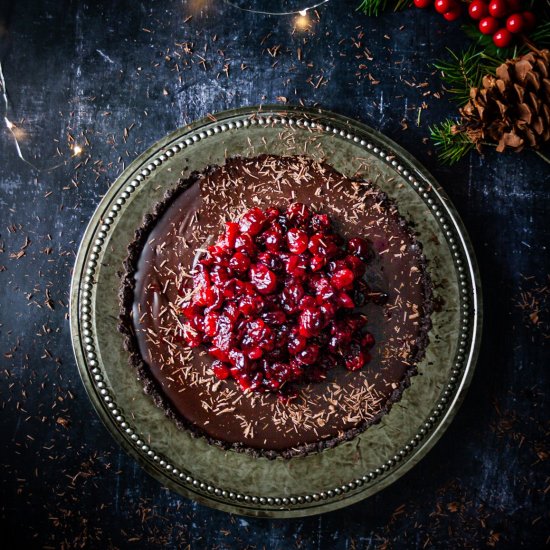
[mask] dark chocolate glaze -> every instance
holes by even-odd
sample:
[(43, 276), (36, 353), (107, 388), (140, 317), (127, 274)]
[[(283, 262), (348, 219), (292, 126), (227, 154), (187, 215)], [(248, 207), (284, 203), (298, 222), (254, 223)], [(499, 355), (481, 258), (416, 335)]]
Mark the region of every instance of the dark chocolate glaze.
[[(288, 457), (329, 447), (353, 437), (381, 418), (400, 397), (426, 348), (432, 308), (431, 287), (420, 245), (392, 201), (370, 182), (349, 180), (328, 166), (304, 157), (277, 157), (265, 155), (251, 159), (234, 158), (180, 183), (146, 218), (129, 250), (121, 296), (121, 331), (125, 333), (132, 363), (157, 403), (181, 426), (208, 438), (211, 442), (271, 458), (280, 455)], [(181, 317), (178, 312), (182, 288), (190, 283), (186, 276), (191, 271), (199, 250), (212, 242), (222, 230), (223, 223), (253, 206), (264, 208), (274, 205), (282, 208), (294, 201), (306, 203), (313, 210), (329, 214), (340, 233), (346, 237), (361, 236), (372, 243), (376, 255), (365, 275), (371, 287), (389, 293), (386, 306), (368, 304), (364, 309), (377, 342), (371, 363), (360, 371), (352, 372), (339, 368), (331, 370), (327, 381), (304, 386), (297, 402), (285, 406), (272, 394), (243, 393), (233, 381), (217, 381), (209, 370), (211, 362), (204, 349), (189, 350), (179, 343), (177, 336)]]

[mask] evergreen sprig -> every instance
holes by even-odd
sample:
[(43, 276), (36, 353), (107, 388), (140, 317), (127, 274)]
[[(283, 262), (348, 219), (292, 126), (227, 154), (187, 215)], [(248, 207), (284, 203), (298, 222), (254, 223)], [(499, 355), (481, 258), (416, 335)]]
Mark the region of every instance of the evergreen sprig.
[(434, 66), (442, 72), (442, 77), (448, 91), (456, 96), (457, 100), (461, 106), (466, 104), (470, 97), (470, 90), (474, 87), (480, 87), (484, 76), (490, 74), (494, 74), (497, 67), (501, 64), (500, 60), (489, 55), (484, 51), (478, 49), (474, 44), (466, 50), (460, 53), (456, 53), (450, 49), (448, 49), (450, 56), (448, 60), (439, 60)]
[(429, 128), (431, 138), (437, 150), (439, 159), (445, 163), (451, 165), (457, 162), (476, 146), (464, 133), (457, 131), (456, 127), (457, 121), (451, 119), (447, 119), (439, 124)]
[(397, 11), (412, 6), (412, 0), (361, 0), (358, 10), (369, 16), (379, 16), (384, 11), (390, 9)]

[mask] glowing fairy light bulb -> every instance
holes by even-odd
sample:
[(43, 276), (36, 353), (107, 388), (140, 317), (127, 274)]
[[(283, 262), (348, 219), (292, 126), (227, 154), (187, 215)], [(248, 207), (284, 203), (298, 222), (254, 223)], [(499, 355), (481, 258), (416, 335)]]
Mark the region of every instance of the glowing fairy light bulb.
[(74, 156), (77, 156), (81, 154), (83, 150), (82, 147), (77, 144), (73, 146), (73, 152)]
[(311, 23), (310, 18), (307, 12), (307, 10), (301, 10), (295, 19), (295, 25), (296, 29), (303, 30), (305, 30), (311, 26)]

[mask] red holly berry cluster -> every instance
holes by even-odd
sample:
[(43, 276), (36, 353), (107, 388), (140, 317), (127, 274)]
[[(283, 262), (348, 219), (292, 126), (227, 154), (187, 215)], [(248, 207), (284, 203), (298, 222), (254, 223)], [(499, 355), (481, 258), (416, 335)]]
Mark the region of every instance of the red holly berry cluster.
[(478, 26), (481, 34), (492, 35), (494, 44), (498, 47), (507, 47), (512, 41), (514, 34), (528, 32), (533, 29), (536, 23), (535, 15), (532, 12), (523, 10), (524, 4), (523, 0), (492, 0), (488, 2), (484, 0), (473, 0), (469, 7), (469, 14), (472, 19), (479, 21)]
[[(530, 32), (536, 25), (535, 15), (530, 11), (524, 10), (524, 0), (472, 0), (468, 7), (468, 14), (474, 21), (479, 21), (478, 26), (480, 33), (487, 35), (492, 35), (494, 44), (498, 47), (505, 47), (511, 44), (514, 34)], [(414, 0), (414, 5), (419, 8), (427, 8), (433, 5), (436, 11), (442, 14), (447, 21), (454, 21), (462, 15), (462, 3), (458, 0), (420, 0)]]
[(370, 359), (369, 349), (374, 345), (374, 337), (364, 329), (368, 319), (354, 308), (368, 301), (381, 301), (381, 293), (370, 292), (364, 280), (366, 265), (372, 256), (371, 246), (362, 238), (343, 239), (333, 228), (329, 215), (313, 214), (304, 204), (292, 203), (283, 214), (278, 208), (253, 208), (244, 214), (238, 222), (227, 222), (225, 231), (198, 264), (193, 279), (192, 300), (181, 309), (186, 319), (182, 337), (190, 347), (205, 346), (210, 356), (214, 358), (212, 369), (218, 379), (234, 378), (243, 391), (275, 392), (283, 401), (295, 394), (293, 387), (296, 383), (324, 380), (328, 370), (339, 365), (351, 370), (361, 369)]

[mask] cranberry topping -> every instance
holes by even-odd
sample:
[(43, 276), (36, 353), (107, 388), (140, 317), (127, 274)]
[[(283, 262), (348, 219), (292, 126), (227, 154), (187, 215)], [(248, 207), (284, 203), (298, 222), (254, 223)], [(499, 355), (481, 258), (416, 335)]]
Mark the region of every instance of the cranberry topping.
[(339, 365), (353, 371), (361, 369), (370, 359), (370, 351), (375, 342), (371, 333), (365, 330), (367, 319), (355, 309), (370, 300), (382, 304), (384, 295), (371, 291), (364, 278), (367, 262), (373, 257), (369, 242), (357, 237), (346, 241), (335, 231), (328, 214), (312, 213), (308, 207), (299, 203), (293, 203), (283, 212), (273, 207), (263, 210), (256, 207), (249, 210), (236, 222), (227, 222), (224, 232), (197, 265), (193, 279), (192, 299), (180, 310), (185, 318), (183, 338), (189, 347), (204, 346), (213, 360), (212, 371), (219, 380), (234, 378), (243, 391), (275, 392), (283, 401), (295, 396), (297, 383), (324, 381), (327, 371)]

